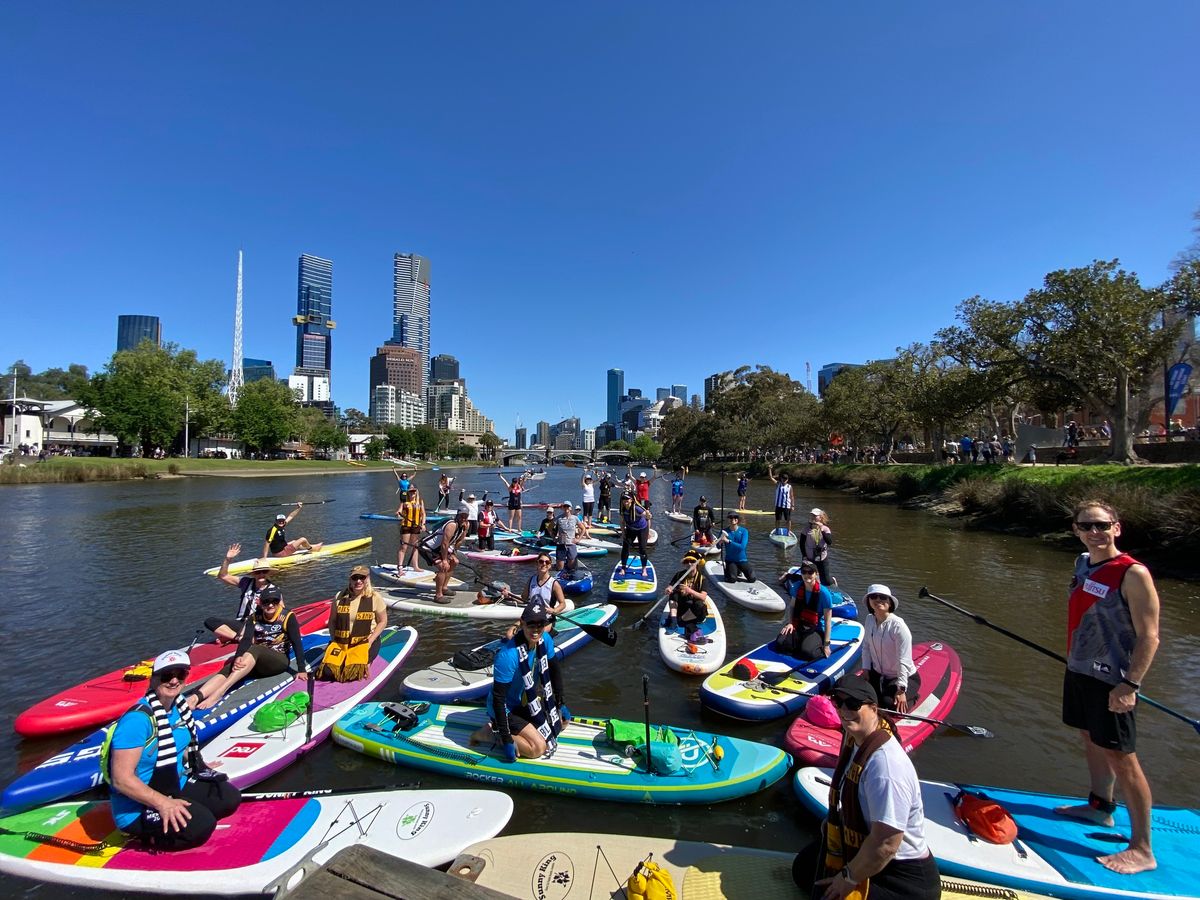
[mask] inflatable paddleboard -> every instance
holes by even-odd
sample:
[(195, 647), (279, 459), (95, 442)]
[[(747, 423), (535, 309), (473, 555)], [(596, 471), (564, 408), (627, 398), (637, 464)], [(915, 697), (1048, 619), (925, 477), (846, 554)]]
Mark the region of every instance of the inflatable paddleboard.
[(562, 588), (565, 595), (579, 595), (590, 591), (593, 586), (593, 575), (587, 568), (579, 566), (574, 573), (569, 573), (565, 570), (558, 572), (556, 578)]
[[(1131, 875), (1114, 873), (1096, 862), (1096, 856), (1111, 854), (1127, 846), (1130, 822), (1124, 805), (1115, 812), (1113, 828), (1055, 814), (1055, 806), (1083, 804), (1082, 799), (1001, 788), (921, 781), (926, 840), (943, 876), (976, 879), (1019, 890), (1037, 891), (1070, 900), (1092, 900), (1096, 898), (1138, 898), (1144, 900), (1200, 897), (1194, 873), (1200, 810), (1154, 806), (1151, 819), (1151, 839), (1158, 866), (1155, 870)], [(993, 844), (976, 838), (956, 818), (952, 804), (960, 789), (987, 796), (1007, 809), (1017, 824), (1018, 838), (1011, 844)], [(802, 804), (817, 816), (826, 815), (830, 770), (808, 767), (798, 770), (793, 784)]]
[(672, 521), (684, 523), (692, 523), (692, 517), (686, 514), (672, 511), (667, 511), (664, 516)]
[[(481, 669), (466, 670), (455, 667), (453, 657), (426, 668), (410, 674), (403, 679), (403, 692), (406, 699), (448, 703), (483, 700), (491, 689), (493, 681), (493, 667), (490, 663)], [(557, 618), (553, 636), (556, 652), (565, 657), (573, 653), (592, 639), (576, 623), (606, 626), (615, 621), (619, 610), (613, 605), (591, 604), (576, 608), (570, 615), (574, 623), (563, 618)], [(489, 651), (494, 655), (502, 640), (495, 639), (472, 649), (479, 651)]]
[[(370, 567), (371, 575), (383, 582), (416, 590), (434, 590), (435, 572), (429, 569), (416, 570), (408, 567), (401, 570), (394, 564), (378, 564)], [(456, 590), (466, 587), (467, 582), (452, 576), (447, 581), (446, 588)]]
[(154, 852), (116, 830), (107, 801), (54, 804), (0, 819), (0, 871), (32, 880), (121, 892), (222, 895), (273, 892), (273, 883), (303, 865), (303, 872), (286, 880), (290, 888), (345, 847), (359, 844), (428, 866), (450, 862), (464, 846), (498, 834), (512, 814), (512, 800), (501, 792), (470, 790), (385, 791), (341, 792), (331, 795), (245, 802), (230, 816), (220, 822), (212, 837), (201, 847), (169, 853)]
[[(489, 744), (470, 746), (470, 736), (489, 719), (485, 708), (430, 704), (418, 717), (417, 725), (407, 731), (392, 730), (395, 722), (377, 702), (360, 705), (339, 721), (334, 730), (335, 740), (344, 746), (390, 762), (501, 786), (550, 791), (557, 795), (651, 804), (705, 804), (746, 796), (767, 788), (785, 774), (790, 758), (779, 749), (741, 739), (667, 726), (677, 739), (682, 769), (674, 775), (648, 774), (640, 759), (627, 758), (624, 747), (613, 746), (605, 736), (606, 719), (574, 718), (559, 736), (556, 751), (548, 757), (503, 762), (498, 748)], [(718, 740), (724, 755), (718, 761), (713, 755), (713, 746)]]
[[(531, 539), (516, 539), (514, 543), (535, 553), (542, 552), (550, 552), (553, 556), (555, 549), (555, 544)], [(604, 546), (586, 546), (579, 544), (577, 548), (577, 558), (594, 558), (606, 555), (608, 551)]]
[(759, 612), (782, 612), (786, 607), (786, 601), (768, 585), (760, 580), (749, 582), (743, 581), (740, 577), (732, 583), (726, 581), (723, 564), (719, 561), (713, 560), (705, 563), (704, 570), (708, 584), (714, 588), (716, 593), (734, 601), (743, 606)]
[(460, 549), (459, 552), (469, 559), (485, 562), (506, 563), (516, 564), (536, 561), (537, 555), (533, 553), (520, 553), (513, 555), (503, 550), (466, 550)]
[(658, 620), (657, 641), (660, 655), (668, 667), (684, 674), (703, 675), (716, 671), (723, 664), (726, 654), (726, 637), (724, 624), (717, 606), (710, 596), (708, 604), (709, 615), (700, 627), (701, 639), (693, 640), (694, 627), (677, 625), (669, 630), (665, 625), (668, 614), (668, 604), (664, 603)]
[[(500, 621), (516, 621), (525, 607), (524, 599), (514, 603), (476, 604), (477, 593), (469, 591), (456, 591), (446, 596), (447, 603), (441, 604), (435, 601), (432, 594), (419, 594), (395, 592), (383, 592), (384, 601), (390, 609), (445, 617)], [(568, 613), (574, 608), (574, 603), (570, 597), (565, 597)]]
[(798, 540), (795, 534), (791, 530), (786, 531), (783, 529), (778, 528), (772, 530), (768, 537), (774, 543), (786, 549), (796, 545)]
[(615, 567), (610, 576), (608, 587), (608, 597), (619, 602), (648, 602), (654, 599), (657, 592), (657, 579), (653, 563), (648, 560), (645, 562), (646, 576), (642, 576), (643, 565), (639, 556), (630, 556), (626, 572), (619, 574), (620, 566)]
[(597, 538), (585, 538), (577, 540), (577, 545), (582, 548), (588, 548), (592, 549), (599, 548), (615, 552), (621, 550), (621, 544), (611, 541), (604, 540)]
[[(909, 698), (911, 712), (922, 717), (945, 719), (950, 715), (961, 689), (962, 667), (957, 653), (945, 643), (916, 643), (912, 649), (913, 660), (921, 677), (919, 696)], [(843, 735), (839, 727), (827, 727), (810, 722), (803, 711), (793, 722), (785, 733), (783, 745), (800, 766), (835, 766)], [(938, 727), (934, 724), (906, 718), (896, 713), (898, 736), (906, 751), (910, 753), (930, 736)]]
[[(368, 536), (339, 542), (322, 544), (319, 550), (311, 551), (298, 551), (288, 556), (269, 558), (273, 569), (285, 568), (338, 554), (363, 549), (371, 544), (372, 538)], [(232, 563), (228, 568), (228, 573), (234, 575), (251, 573), (258, 558), (249, 558)], [(220, 567), (211, 567), (203, 572), (207, 575), (216, 576)]]
[[(739, 655), (731, 662), (705, 680), (700, 687), (700, 703), (706, 708), (734, 718), (746, 720), (772, 720), (795, 714), (801, 710), (810, 696), (835, 681), (850, 669), (859, 656), (864, 632), (863, 626), (859, 622), (835, 619), (831, 631), (831, 656), (814, 661), (803, 661), (779, 652), (772, 641)], [(791, 673), (775, 686), (747, 681), (733, 675), (732, 669), (742, 658), (748, 658), (760, 673)]]

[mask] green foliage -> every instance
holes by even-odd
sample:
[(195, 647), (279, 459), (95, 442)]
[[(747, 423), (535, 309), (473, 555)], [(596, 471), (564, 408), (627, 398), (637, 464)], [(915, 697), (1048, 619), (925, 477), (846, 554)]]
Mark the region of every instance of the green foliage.
[(629, 451), (633, 448), (631, 444), (623, 440), (615, 440), (608, 443), (600, 449), (604, 450), (625, 451)]
[(631, 451), (634, 457), (639, 460), (653, 462), (658, 460), (662, 454), (662, 446), (647, 435), (643, 434), (637, 437), (632, 444)]
[(293, 435), (298, 419), (298, 405), (294, 395), (284, 383), (271, 379), (261, 379), (245, 385), (239, 393), (237, 404), (231, 415), (231, 427), (233, 432), (251, 452), (271, 452), (276, 450)]
[(489, 432), (482, 435), (479, 440), (480, 445), (484, 450), (484, 456), (489, 459), (495, 459), (497, 449), (501, 446), (502, 442), (500, 438), (493, 433)]
[(412, 430), (394, 424), (386, 429), (386, 447), (395, 456), (404, 458), (413, 453), (416, 447), (416, 441)]
[(460, 460), (469, 460), (477, 458), (477, 447), (464, 444), (454, 443), (447, 448), (447, 455), (453, 459)]
[(338, 427), (322, 416), (320, 422), (315, 423), (308, 437), (308, 443), (312, 445), (314, 449), (324, 453), (337, 449), (344, 449), (348, 444), (347, 435)]
[(421, 425), (413, 429), (414, 445), (414, 452), (428, 458), (437, 452), (439, 445), (439, 438), (437, 433), (431, 426)]
[(71, 399), (76, 400), (89, 379), (87, 366), (71, 363), (66, 370), (55, 367), (47, 369), (40, 373), (34, 374), (29, 366), (22, 360), (17, 360), (5, 370), (10, 377), (5, 382), (3, 393), (7, 397), (12, 389), (11, 374), (16, 370), (17, 378), (16, 392), (18, 396), (42, 400), (56, 400)]
[(364, 445), (364, 450), (368, 459), (377, 461), (381, 459), (385, 450), (387, 449), (387, 442), (377, 437), (373, 437)]
[(351, 433), (356, 433), (361, 434), (374, 432), (375, 425), (368, 416), (360, 410), (353, 408), (347, 408), (341, 416), (341, 424), (344, 429)]

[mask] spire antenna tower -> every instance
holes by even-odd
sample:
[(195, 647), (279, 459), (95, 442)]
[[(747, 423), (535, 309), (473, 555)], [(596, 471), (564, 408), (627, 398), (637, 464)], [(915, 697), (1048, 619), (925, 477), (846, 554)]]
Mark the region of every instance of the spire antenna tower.
[(233, 345), (233, 355), (228, 388), (228, 398), (232, 406), (236, 405), (238, 397), (244, 385), (243, 358), (243, 252), (239, 248), (238, 257), (236, 291), (236, 300)]
[(812, 379), (811, 362), (806, 361), (805, 365), (806, 369), (807, 390), (811, 395), (812, 391)]

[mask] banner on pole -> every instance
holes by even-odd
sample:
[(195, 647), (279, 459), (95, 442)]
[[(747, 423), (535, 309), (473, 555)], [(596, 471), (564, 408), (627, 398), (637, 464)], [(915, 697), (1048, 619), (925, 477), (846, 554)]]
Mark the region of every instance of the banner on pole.
[(1186, 388), (1192, 372), (1192, 366), (1186, 363), (1180, 362), (1171, 367), (1168, 373), (1168, 392), (1165, 416), (1166, 423), (1168, 428), (1170, 419)]

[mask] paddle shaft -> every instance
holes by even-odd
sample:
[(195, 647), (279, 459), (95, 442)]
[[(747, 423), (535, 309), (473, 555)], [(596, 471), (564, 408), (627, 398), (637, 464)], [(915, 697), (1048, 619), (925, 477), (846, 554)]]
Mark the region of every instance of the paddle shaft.
[(652, 608), (630, 627), (636, 629), (640, 629), (643, 625), (665, 601), (669, 599), (670, 595), (689, 574), (696, 569), (698, 563), (692, 563), (680, 576), (676, 581), (669, 585), (662, 598), (654, 604)]
[(646, 742), (646, 770), (647, 774), (652, 774), (652, 767), (651, 758), (652, 754), (651, 743), (650, 708), (649, 697), (649, 675), (643, 674), (644, 713)]
[(325, 500), (315, 501), (308, 501), (284, 503), (250, 504), (242, 505), (238, 508), (265, 508), (278, 506), (285, 507), (299, 506), (302, 502), (308, 505), (319, 505), (331, 502), (335, 502), (337, 498), (330, 498)]
[(340, 788), (329, 788), (293, 791), (241, 793), (242, 802), (253, 802), (290, 799), (296, 799), (343, 795), (367, 792), (413, 789), (420, 787), (421, 782), (398, 783), (380, 786), (375, 786)]
[(309, 701), (306, 716), (306, 732), (305, 745), (311, 743), (312, 735), (313, 713), (315, 690), (315, 672), (310, 672), (306, 681), (306, 687)]
[[(931, 599), (944, 605), (972, 619), (977, 623), (990, 628), (1008, 637), (1065, 665), (1068, 661), (1065, 657), (991, 622), (983, 617), (933, 594), (924, 585), (918, 592), (919, 597)], [(1200, 719), (1194, 719), (1140, 693), (1138, 695), (1142, 702), (1190, 725), (1200, 734)]]

